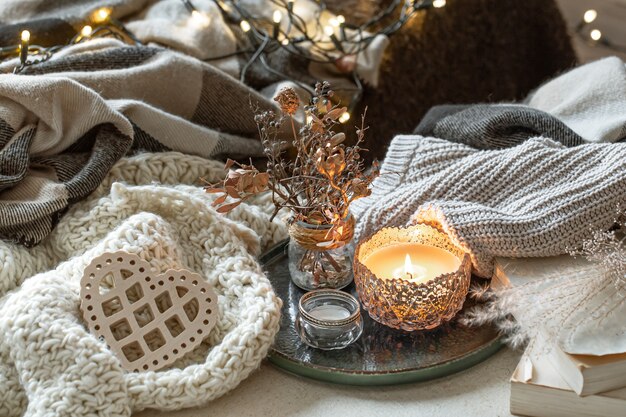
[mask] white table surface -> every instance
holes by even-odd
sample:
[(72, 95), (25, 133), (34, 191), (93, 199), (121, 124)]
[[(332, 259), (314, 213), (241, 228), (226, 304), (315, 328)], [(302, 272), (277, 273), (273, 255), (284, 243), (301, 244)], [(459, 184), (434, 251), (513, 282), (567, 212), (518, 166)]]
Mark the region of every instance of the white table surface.
[(177, 412), (159, 412), (147, 410), (133, 417), (314, 417), (322, 416), (337, 417), (417, 417), (421, 416), (436, 417), (510, 417), (509, 408), (510, 385), (509, 379), (522, 353), (503, 348), (492, 357), (468, 370), (429, 382), (385, 387), (366, 387), (344, 386), (319, 382), (285, 373), (266, 362), (236, 389), (202, 408), (182, 410)]

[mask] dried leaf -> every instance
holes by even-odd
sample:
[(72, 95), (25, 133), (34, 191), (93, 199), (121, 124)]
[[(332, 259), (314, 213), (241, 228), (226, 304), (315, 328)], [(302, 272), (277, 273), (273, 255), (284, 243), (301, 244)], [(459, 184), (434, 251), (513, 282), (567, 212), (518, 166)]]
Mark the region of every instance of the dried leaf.
[(254, 191), (254, 192), (258, 192), (265, 191), (269, 182), (269, 174), (267, 173), (260, 173), (253, 177)]
[(236, 201), (236, 202), (225, 204), (224, 204), (217, 208), (217, 212), (221, 213), (225, 213), (230, 211), (232, 210), (241, 204), (241, 201)]
[(324, 248), (324, 247), (328, 247), (333, 245), (335, 242), (331, 240), (329, 241), (321, 242), (316, 244), (316, 246)]
[(214, 200), (212, 204), (214, 207), (218, 206), (223, 203), (224, 203), (227, 197), (227, 194), (224, 194), (220, 196), (215, 200)]
[(339, 108), (335, 108), (326, 113), (323, 119), (326, 120), (336, 120), (347, 111), (347, 107), (343, 107)]
[(249, 175), (246, 175), (242, 177), (241, 178), (237, 185), (237, 190), (240, 192), (251, 192), (253, 183), (253, 176)]
[(226, 186), (225, 189), (228, 195), (235, 199), (239, 199), (240, 197), (239, 193), (236, 188), (231, 186)]
[(343, 142), (344, 141), (346, 137), (344, 133), (337, 133), (330, 139), (329, 144), (331, 146), (336, 146)]

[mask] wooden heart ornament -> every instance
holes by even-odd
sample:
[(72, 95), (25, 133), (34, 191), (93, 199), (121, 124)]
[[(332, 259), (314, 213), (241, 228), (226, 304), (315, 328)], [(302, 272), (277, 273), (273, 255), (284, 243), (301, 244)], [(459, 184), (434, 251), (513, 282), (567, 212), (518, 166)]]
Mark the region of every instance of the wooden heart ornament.
[(218, 312), (217, 296), (213, 289), (196, 273), (186, 270), (169, 270), (161, 274), (153, 272), (149, 264), (136, 255), (125, 252), (104, 253), (95, 259), (86, 267), (81, 282), (81, 310), (90, 330), (105, 340), (111, 350), (115, 352), (125, 369), (134, 372), (161, 369), (198, 346), (216, 324)]

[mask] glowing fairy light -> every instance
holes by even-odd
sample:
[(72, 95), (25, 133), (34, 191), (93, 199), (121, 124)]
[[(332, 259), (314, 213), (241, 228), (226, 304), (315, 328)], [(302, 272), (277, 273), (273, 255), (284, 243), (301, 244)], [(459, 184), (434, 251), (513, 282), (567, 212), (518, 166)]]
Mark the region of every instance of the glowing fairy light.
[(596, 10), (592, 9), (589, 9), (584, 13), (583, 18), (584, 22), (588, 24), (591, 23), (596, 20), (597, 16), (597, 14)]
[(602, 35), (601, 31), (597, 29), (595, 29), (590, 32), (590, 36), (593, 41), (598, 41), (601, 39)]
[(101, 8), (96, 10), (93, 15), (92, 19), (97, 23), (102, 23), (106, 21), (110, 18), (111, 13), (111, 9), (107, 7), (103, 7)]
[(281, 11), (279, 10), (275, 10), (273, 13), (273, 22), (277, 24), (281, 22), (283, 16)]
[(243, 31), (244, 32), (246, 33), (250, 31), (251, 30), (251, 26), (249, 22), (245, 20), (243, 20), (240, 22), (240, 26)]
[(81, 29), (81, 33), (80, 31), (82, 37), (90, 37), (93, 31), (93, 29), (90, 25), (86, 25)]
[(191, 21), (195, 26), (205, 28), (203, 27), (207, 27), (210, 23), (210, 19), (209, 16), (205, 13), (195, 10), (191, 12)]

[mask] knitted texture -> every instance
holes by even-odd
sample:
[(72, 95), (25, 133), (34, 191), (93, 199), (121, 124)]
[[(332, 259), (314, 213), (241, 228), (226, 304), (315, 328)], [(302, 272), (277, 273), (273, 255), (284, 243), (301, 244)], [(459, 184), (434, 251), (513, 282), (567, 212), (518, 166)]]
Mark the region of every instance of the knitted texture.
[[(254, 118), (255, 111), (277, 110), (272, 99), (283, 86), (295, 87), (306, 103), (311, 95), (302, 88), (286, 79), (298, 80), (305, 86), (323, 79), (331, 81), (339, 97), (348, 102), (354, 88), (352, 77), (338, 73), (335, 65), (312, 62), (278, 48), (267, 52), (267, 60), (278, 72), (259, 59), (248, 65), (250, 55), (234, 53), (249, 48), (249, 37), (226, 20), (217, 4), (211, 0), (194, 0), (193, 5), (205, 15), (206, 23), (197, 22), (181, 0), (68, 0), (51, 2), (47, 0), (2, 0), (0, 22), (16, 24), (0, 27), (0, 46), (15, 45), (15, 34), (27, 28), (32, 34), (31, 43), (46, 46), (68, 44), (67, 33), (84, 25), (98, 8), (109, 6), (113, 17), (120, 20), (143, 43), (130, 46), (111, 38), (97, 38), (64, 48), (45, 61), (25, 68), (17, 75), (11, 74), (19, 62), (18, 58), (0, 61), (0, 237), (31, 246), (38, 244), (54, 227), (69, 205), (84, 198), (95, 189), (115, 162), (130, 151), (176, 151), (208, 158), (223, 156), (246, 159), (263, 155)], [(356, 72), (375, 83), (379, 61), (388, 39), (380, 34), (356, 60)], [(262, 0), (245, 5), (252, 14), (271, 18), (274, 7), (270, 0)], [(305, 113), (299, 112), (296, 117), (303, 120)]]
[(416, 135), (435, 137), (466, 144), (479, 149), (497, 149), (506, 148), (521, 143), (531, 137), (543, 136), (551, 138), (567, 146), (576, 146), (584, 143), (583, 139), (558, 119), (548, 113), (525, 106), (507, 104), (509, 105), (447, 105), (434, 107), (426, 115), (414, 131)]
[[(225, 216), (217, 213), (210, 205), (214, 197), (196, 186), (171, 184), (191, 184), (201, 177), (214, 182), (224, 173), (220, 163), (166, 151), (160, 154), (143, 154), (119, 161), (93, 195), (72, 207), (53, 232), (39, 246), (30, 249), (0, 241), (0, 366), (0, 416), (130, 416), (131, 412), (146, 408), (175, 409), (201, 405), (228, 392), (249, 375), (266, 355), (279, 326), (280, 304), (256, 259), (262, 248), (287, 237), (284, 223), (270, 221), (271, 201), (263, 196), (253, 204), (243, 204)], [(172, 268), (186, 268), (201, 274), (214, 288), (218, 295), (219, 313), (217, 324), (201, 345), (168, 368), (157, 372), (128, 373), (123, 370), (118, 359), (107, 349), (105, 344), (86, 329), (79, 310), (79, 282), (84, 268), (96, 255), (117, 250), (129, 251), (146, 260), (158, 274)]]
[[(588, 143), (617, 141), (626, 133), (626, 68), (619, 58), (608, 58), (578, 68), (551, 81), (538, 89), (529, 100), (544, 109), (515, 105), (481, 105), (465, 108), (448, 106), (433, 109), (418, 128), (419, 132), (441, 134), (446, 140), (420, 136), (398, 136), (393, 140), (370, 197), (356, 201), (351, 208), (359, 222), (355, 232), (360, 238), (385, 225), (399, 225), (415, 222), (431, 223), (447, 231), (456, 242), (470, 252), (477, 274), (487, 277), (491, 275), (493, 257), (498, 256), (519, 257), (557, 255), (579, 246), (593, 231), (610, 229), (618, 212), (626, 207), (626, 143)], [(559, 88), (563, 102), (550, 101)], [(600, 102), (594, 105), (595, 96), (610, 103)], [(534, 135), (551, 135), (553, 138), (538, 137)]]
[(470, 253), (477, 275), (491, 277), (494, 256), (518, 257), (547, 256), (565, 253), (567, 249), (576, 247), (595, 230), (606, 230), (613, 224), (617, 211), (626, 208), (626, 144), (590, 144), (569, 148), (547, 138), (533, 138), (515, 147), (502, 150), (484, 151), (434, 138), (398, 136), (392, 142), (371, 196), (353, 203), (352, 211), (359, 220), (356, 231), (357, 239), (370, 234), (382, 226), (426, 222), (441, 228), (460, 246)]

